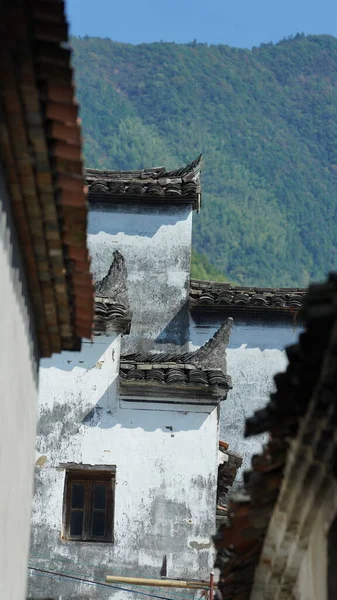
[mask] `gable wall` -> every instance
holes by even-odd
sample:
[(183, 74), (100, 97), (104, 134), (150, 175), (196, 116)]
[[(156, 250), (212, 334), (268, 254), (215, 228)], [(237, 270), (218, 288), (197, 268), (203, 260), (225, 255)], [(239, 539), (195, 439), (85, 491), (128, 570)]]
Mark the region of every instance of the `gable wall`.
[[(88, 578), (104, 578), (108, 574), (159, 578), (165, 554), (167, 558), (168, 577), (185, 578), (209, 577), (213, 556), (213, 550), (210, 537), (215, 531), (216, 477), (217, 467), (217, 411), (211, 407), (146, 403), (136, 404), (118, 400), (117, 379), (121, 340), (121, 335), (97, 337), (93, 344), (84, 342), (81, 353), (67, 353), (42, 361), (40, 372), (40, 393), (31, 556), (31, 563), (46, 569), (61, 569), (79, 573)], [(71, 542), (62, 540), (62, 508), (65, 470), (59, 465), (69, 463), (116, 466), (116, 481), (114, 543)], [(117, 592), (78, 584), (32, 576), (30, 580), (30, 595), (35, 598), (114, 598)], [(122, 597), (131, 598), (130, 592)]]
[(88, 228), (88, 243), (92, 258), (92, 269), (95, 280), (100, 280), (106, 275), (111, 264), (114, 250), (119, 250), (125, 261), (129, 299), (133, 315), (130, 335), (123, 339), (123, 351), (128, 352), (147, 348), (154, 345), (160, 350), (178, 345), (182, 346), (188, 342), (188, 309), (187, 305), (190, 270), (192, 223), (192, 205), (164, 206), (123, 204), (125, 205), (112, 205), (109, 209), (96, 207), (90, 210)]
[(230, 449), (243, 457), (243, 464), (233, 488), (239, 486), (245, 470), (249, 469), (252, 455), (261, 451), (261, 445), (267, 438), (263, 435), (244, 439), (244, 425), (246, 418), (252, 415), (254, 411), (265, 407), (269, 399), (269, 395), (273, 389), (273, 378), (275, 374), (284, 370), (287, 363), (287, 358), (284, 350), (285, 346), (296, 342), (302, 326), (286, 316), (272, 318), (264, 313), (260, 315), (249, 315), (243, 316), (228, 309), (228, 313), (220, 313), (204, 312), (197, 315), (192, 315), (190, 320), (191, 342), (192, 347), (199, 347), (209, 339), (228, 316), (233, 316), (234, 322), (227, 351), (227, 372), (232, 377), (233, 388), (229, 393), (226, 401), (221, 403), (220, 422), (220, 439), (230, 444)]

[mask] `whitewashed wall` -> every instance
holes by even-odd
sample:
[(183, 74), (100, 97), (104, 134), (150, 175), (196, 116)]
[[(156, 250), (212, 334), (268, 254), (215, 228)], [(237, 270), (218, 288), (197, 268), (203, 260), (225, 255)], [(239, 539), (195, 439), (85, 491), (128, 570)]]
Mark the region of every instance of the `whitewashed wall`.
[(24, 600), (26, 585), (34, 454), (36, 405), (37, 401), (37, 363), (34, 345), (34, 326), (29, 306), (20, 254), (11, 217), (7, 192), (4, 183), (4, 176), (0, 167), (0, 279), (1, 283), (0, 300), (0, 376), (1, 398), (0, 443), (0, 469), (2, 481), (0, 499), (0, 598), (8, 600)]
[[(265, 435), (244, 438), (245, 420), (257, 410), (265, 407), (269, 400), (270, 393), (274, 390), (274, 374), (285, 370), (287, 363), (287, 358), (284, 350), (286, 346), (296, 342), (301, 329), (300, 325), (293, 324), (290, 320), (276, 321), (271, 323), (269, 318), (263, 315), (259, 318), (251, 317), (244, 319), (234, 315), (234, 323), (227, 352), (227, 372), (232, 377), (233, 388), (229, 393), (226, 401), (221, 404), (220, 423), (220, 439), (230, 444), (230, 449), (243, 457), (243, 464), (238, 474), (234, 489), (241, 484), (244, 470), (249, 469), (252, 455), (261, 452), (262, 445), (266, 439)], [(199, 347), (214, 333), (221, 323), (225, 320), (226, 316), (205, 314), (195, 320), (191, 319), (190, 327), (192, 347)]]
[[(216, 476), (217, 470), (217, 410), (207, 407), (179, 406), (145, 403), (128, 405), (124, 400), (120, 405), (116, 389), (121, 337), (117, 335), (109, 338), (96, 338), (94, 344), (84, 343), (81, 353), (67, 353), (42, 361), (40, 372), (40, 391), (35, 498), (33, 510), (31, 562), (41, 566), (78, 572), (88, 577), (104, 577), (106, 573), (159, 578), (164, 555), (167, 555), (168, 577), (209, 577), (213, 553), (210, 537), (215, 529)], [(101, 465), (116, 465), (115, 540), (112, 544), (69, 542), (61, 541), (61, 525), (64, 479), (64, 471), (58, 467), (67, 462)], [(108, 598), (117, 597), (130, 598), (130, 593), (122, 594), (61, 581), (31, 576), (30, 581), (30, 597), (75, 598)]]
[(148, 348), (156, 342), (162, 350), (169, 345), (178, 345), (182, 346), (188, 342), (188, 309), (187, 305), (190, 268), (192, 224), (192, 205), (164, 206), (123, 204), (101, 209), (90, 209), (88, 225), (88, 244), (92, 258), (92, 270), (96, 280), (102, 279), (107, 273), (112, 261), (114, 250), (119, 250), (124, 257), (128, 275), (127, 281), (130, 302), (133, 313), (131, 333), (123, 341), (125, 352)]

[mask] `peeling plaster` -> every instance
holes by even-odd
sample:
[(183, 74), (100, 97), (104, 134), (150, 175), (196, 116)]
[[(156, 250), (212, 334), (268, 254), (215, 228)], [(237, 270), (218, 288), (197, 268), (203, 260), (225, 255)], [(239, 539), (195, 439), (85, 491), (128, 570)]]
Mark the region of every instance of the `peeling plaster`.
[[(88, 241), (92, 257), (92, 267), (98, 290), (107, 294), (114, 284), (113, 269), (119, 270), (133, 316), (130, 334), (122, 339), (119, 334), (96, 337), (93, 343), (83, 343), (81, 353), (67, 353), (42, 361), (40, 373), (40, 400), (37, 445), (37, 458), (48, 453), (48, 460), (43, 469), (36, 468), (31, 555), (47, 557), (43, 561), (44, 566), (62, 564), (64, 569), (74, 570), (88, 577), (104, 578), (108, 572), (145, 577), (160, 577), (164, 555), (168, 578), (208, 578), (213, 562), (213, 549), (209, 540), (215, 529), (215, 514), (217, 470), (218, 411), (209, 406), (160, 404), (154, 402), (124, 403), (118, 397), (118, 371), (122, 344), (124, 353), (147, 350), (176, 350), (177, 346), (189, 350), (190, 335), (188, 306), (192, 221), (191, 206), (137, 206), (133, 204), (116, 206), (110, 211), (97, 208), (89, 213)], [(62, 541), (61, 534), (64, 473), (58, 465), (68, 463), (106, 465), (108, 460), (116, 469), (114, 543), (103, 544)], [(30, 594), (38, 599), (48, 595), (58, 600), (71, 598), (129, 600), (134, 595), (56, 581), (30, 578)], [(229, 335), (230, 326), (223, 329), (207, 350), (209, 360), (219, 361), (217, 341)], [(114, 267), (110, 261), (117, 250), (117, 260)]]
[(189, 542), (190, 547), (195, 549), (197, 550), (201, 550), (211, 548), (213, 544), (212, 539), (210, 539), (209, 542), (205, 543), (194, 541)]
[(122, 204), (113, 206), (113, 210), (96, 208), (89, 211), (88, 228), (88, 243), (92, 259), (92, 270), (96, 281), (104, 280), (109, 270), (114, 251), (118, 251), (124, 257), (127, 276), (127, 294), (133, 315), (130, 335), (123, 338), (123, 353), (145, 350), (156, 344), (159, 349), (166, 349), (171, 346), (188, 344), (188, 293), (190, 270), (192, 227), (192, 211), (190, 205), (170, 206), (140, 206), (128, 204), (127, 208)]
[[(245, 320), (235, 317), (227, 350), (227, 370), (232, 380), (233, 388), (229, 393), (225, 402), (221, 402), (219, 431), (221, 440), (229, 443), (231, 450), (243, 457), (243, 464), (238, 473), (237, 478), (230, 493), (241, 487), (244, 470), (250, 469), (252, 455), (261, 451), (261, 445), (267, 440), (265, 435), (244, 438), (245, 419), (255, 411), (265, 406), (274, 387), (274, 375), (285, 370), (287, 362), (284, 346), (294, 343), (302, 328), (295, 329), (290, 321), (269, 323), (267, 316), (260, 316), (258, 320), (254, 322), (254, 317), (250, 317)], [(191, 344), (193, 348), (197, 348), (204, 344), (216, 331), (223, 321), (223, 317), (210, 314), (205, 314), (190, 322)]]
[(36, 466), (41, 467), (45, 464), (47, 460), (47, 456), (45, 455), (41, 455), (36, 461)]
[[(44, 361), (40, 373), (40, 397), (37, 448), (37, 460), (48, 455), (48, 459), (42, 468), (36, 468), (32, 526), (31, 556), (50, 557), (38, 562), (45, 568), (59, 563), (65, 569), (83, 573), (87, 577), (104, 577), (109, 572), (146, 577), (159, 577), (164, 554), (167, 556), (167, 577), (208, 577), (213, 561), (213, 550), (208, 543), (209, 537), (215, 530), (216, 475), (217, 455), (217, 410), (197, 412), (183, 404), (177, 412), (170, 404), (157, 410), (155, 403), (144, 403), (145, 410), (137, 410), (119, 405), (117, 379), (121, 337), (117, 333), (115, 337), (100, 337), (92, 344), (84, 344), (80, 354), (84, 364), (79, 366), (79, 356), (74, 352), (73, 360), (75, 367), (69, 368), (66, 354)], [(59, 467), (69, 462), (104, 466), (108, 463), (116, 467), (114, 544), (68, 542), (61, 540), (61, 530), (64, 478), (64, 470)], [(58, 581), (54, 582), (31, 577), (29, 592), (33, 598), (51, 597), (64, 600), (79, 597), (89, 600), (119, 598), (118, 593), (101, 589), (95, 590)], [(101, 369), (86, 369), (86, 365), (101, 363)], [(110, 360), (114, 350), (115, 361)]]

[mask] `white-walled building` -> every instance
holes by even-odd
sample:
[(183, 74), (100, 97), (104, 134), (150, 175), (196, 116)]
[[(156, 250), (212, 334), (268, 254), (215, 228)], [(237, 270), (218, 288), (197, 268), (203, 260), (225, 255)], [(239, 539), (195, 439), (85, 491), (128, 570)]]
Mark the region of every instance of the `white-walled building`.
[[(1, 76), (0, 83), (0, 376), (1, 391), (0, 464), (2, 482), (0, 500), (0, 598), (4, 600), (25, 600), (26, 590), (34, 465), (39, 359), (64, 350), (80, 350), (82, 337), (91, 338), (93, 316), (93, 288), (86, 243), (87, 210), (81, 154), (81, 132), (77, 121), (78, 107), (75, 101), (69, 53), (62, 47), (67, 40), (67, 25), (61, 2), (54, 22), (58, 33), (51, 34), (49, 5), (33, 0), (29, 2), (1, 2), (0, 37)], [(58, 68), (54, 66), (54, 56), (58, 56)], [(75, 240), (72, 233), (76, 229)]]
[[(131, 173), (88, 171), (90, 210), (88, 238), (96, 287), (95, 335), (92, 342), (84, 343), (81, 352), (43, 360), (40, 371), (40, 393), (31, 553), (31, 565), (44, 570), (76, 572), (80, 578), (101, 581), (108, 575), (208, 579), (213, 562), (212, 535), (215, 531), (219, 443), (218, 428), (218, 407), (232, 385), (226, 373), (226, 351), (232, 323), (229, 318), (202, 348), (190, 352), (188, 306), (192, 211), (200, 206), (199, 159), (183, 169), (168, 174), (163, 168)], [(31, 573), (29, 598), (63, 598), (130, 598), (131, 593), (86, 585), (82, 582), (35, 576)]]
[(218, 552), (215, 564), (220, 571), (219, 589), (216, 596), (217, 600), (335, 600), (337, 590), (337, 546), (336, 539), (337, 505), (336, 461), (337, 453), (336, 417), (337, 333), (337, 275), (332, 273), (326, 282), (310, 286), (303, 302), (303, 330), (296, 342), (286, 348), (288, 363), (286, 370), (275, 375), (275, 391), (270, 395), (269, 402), (249, 416), (245, 424), (245, 436), (252, 436), (268, 433), (267, 441), (252, 458), (250, 471), (244, 475), (244, 493), (233, 496), (228, 509), (230, 517), (227, 527), (218, 530), (214, 540)]
[(265, 406), (274, 387), (274, 376), (287, 366), (286, 346), (295, 342), (303, 327), (301, 312), (305, 290), (301, 288), (278, 288), (234, 287), (227, 283), (222, 283), (192, 280), (190, 284), (189, 304), (190, 310), (190, 337), (193, 347), (198, 347), (208, 339), (229, 316), (234, 319), (227, 351), (227, 367), (232, 379), (233, 388), (226, 402), (221, 405), (220, 422), (220, 437), (230, 444), (230, 449), (243, 457), (243, 467), (238, 475), (235, 487), (242, 482), (244, 469), (250, 469), (250, 462), (254, 453), (258, 452), (265, 439), (264, 435), (246, 439), (244, 435), (245, 421), (253, 412)]
[[(88, 239), (96, 288), (95, 334), (92, 343), (84, 343), (81, 352), (48, 359), (42, 362), (31, 558), (35, 568), (54, 571), (54, 577), (30, 578), (30, 598), (90, 598), (127, 598), (133, 593), (89, 585), (82, 580), (103, 581), (107, 575), (158, 578), (208, 579), (213, 561), (212, 537), (217, 519), (223, 518), (227, 491), (244, 456), (245, 468), (262, 441), (244, 439), (244, 418), (265, 404), (273, 386), (273, 375), (287, 364), (284, 345), (293, 341), (302, 327), (300, 318), (304, 289), (273, 289), (239, 288), (224, 284), (190, 281), (192, 212), (200, 208), (201, 192), (199, 179), (200, 159), (185, 168), (169, 173), (162, 168), (133, 172), (87, 171), (90, 205)], [(79, 580), (58, 580), (55, 574), (63, 570), (75, 573)], [(224, 403), (231, 385), (227, 370), (234, 378), (234, 388)]]

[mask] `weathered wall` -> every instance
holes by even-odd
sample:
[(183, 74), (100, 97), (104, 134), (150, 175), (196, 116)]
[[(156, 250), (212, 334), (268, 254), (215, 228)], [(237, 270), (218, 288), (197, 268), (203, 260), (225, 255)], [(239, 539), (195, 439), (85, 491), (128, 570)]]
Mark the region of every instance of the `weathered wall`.
[[(264, 407), (267, 403), (274, 384), (273, 379), (275, 374), (285, 369), (287, 362), (284, 347), (295, 342), (301, 330), (301, 326), (293, 324), (289, 319), (271, 319), (262, 316), (258, 319), (251, 317), (242, 318), (233, 314), (234, 322), (227, 351), (227, 372), (232, 377), (233, 388), (229, 393), (226, 401), (221, 404), (220, 423), (220, 439), (230, 444), (230, 449), (243, 457), (243, 465), (237, 476), (238, 484), (242, 478), (244, 470), (249, 469), (252, 455), (261, 451), (261, 446), (265, 439), (264, 435), (244, 439), (244, 429), (245, 419), (256, 410)], [(191, 319), (191, 339), (193, 347), (202, 345), (217, 329), (227, 316), (205, 314)]]
[(1, 533), (0, 556), (0, 598), (8, 600), (23, 600), (25, 593), (27, 570), (34, 450), (35, 436), (35, 423), (37, 396), (37, 361), (34, 343), (34, 332), (19, 249), (12, 221), (3, 171), (0, 165), (0, 279), (1, 283), (0, 302), (0, 376), (1, 398), (0, 447), (0, 469), (2, 481), (2, 492), (0, 496), (0, 529)]
[[(337, 530), (337, 482), (329, 467), (328, 452), (321, 461), (312, 459), (312, 450), (310, 446), (298, 444), (299, 440), (294, 440), (290, 447), (281, 492), (270, 520), (260, 560), (255, 573), (255, 580), (250, 600), (290, 599), (295, 600), (335, 600), (337, 589), (337, 548), (336, 544)], [(300, 456), (304, 466), (304, 472), (297, 471), (297, 476), (290, 465), (294, 466)], [(303, 449), (308, 451), (308, 463), (303, 456)]]
[(158, 345), (158, 349), (167, 349), (169, 345), (183, 345), (188, 342), (188, 314), (187, 301), (190, 265), (192, 220), (191, 205), (177, 206), (164, 206), (123, 204), (125, 205), (113, 205), (110, 209), (100, 208), (91, 209), (89, 214), (88, 233), (88, 243), (92, 258), (92, 269), (96, 280), (102, 279), (107, 273), (113, 258), (113, 250), (119, 250), (124, 257), (128, 276), (128, 290), (130, 303), (133, 314), (131, 332), (123, 341), (124, 352), (146, 349), (154, 343)]
[[(326, 484), (325, 495), (322, 501), (317, 503), (308, 539), (304, 536), (294, 542), (290, 554), (293, 553), (295, 557), (293, 561), (298, 568), (298, 577), (292, 593), (294, 600), (334, 600), (336, 596), (337, 581), (336, 566), (336, 545), (337, 493), (337, 482), (330, 480), (329, 485)], [(306, 503), (304, 499), (303, 504), (304, 515), (306, 513)], [(310, 498), (309, 492), (306, 497)]]
[(293, 594), (294, 600), (329, 600), (327, 592), (328, 572), (327, 566), (328, 562), (327, 543), (327, 531), (325, 515), (322, 511), (318, 511), (317, 516), (309, 542), (309, 545), (301, 565), (298, 578)]
[[(164, 555), (167, 555), (168, 577), (208, 577), (212, 562), (211, 534), (215, 531), (216, 476), (217, 468), (217, 411), (205, 407), (161, 405), (155, 403), (129, 404), (118, 400), (116, 385), (120, 350), (120, 336), (107, 338), (97, 338), (94, 344), (84, 343), (80, 354), (68, 353), (42, 361), (40, 373), (40, 390), (35, 495), (34, 501), (31, 563), (55, 570), (65, 570), (81, 573), (87, 577), (105, 577), (106, 573), (159, 578)], [(61, 540), (61, 523), (63, 496), (64, 472), (58, 465), (69, 462), (100, 465), (116, 465), (115, 543), (67, 542)], [(42, 577), (31, 576), (30, 581), (30, 597), (71, 598), (116, 598), (116, 592)], [(131, 594), (118, 593), (118, 598), (130, 598)]]

